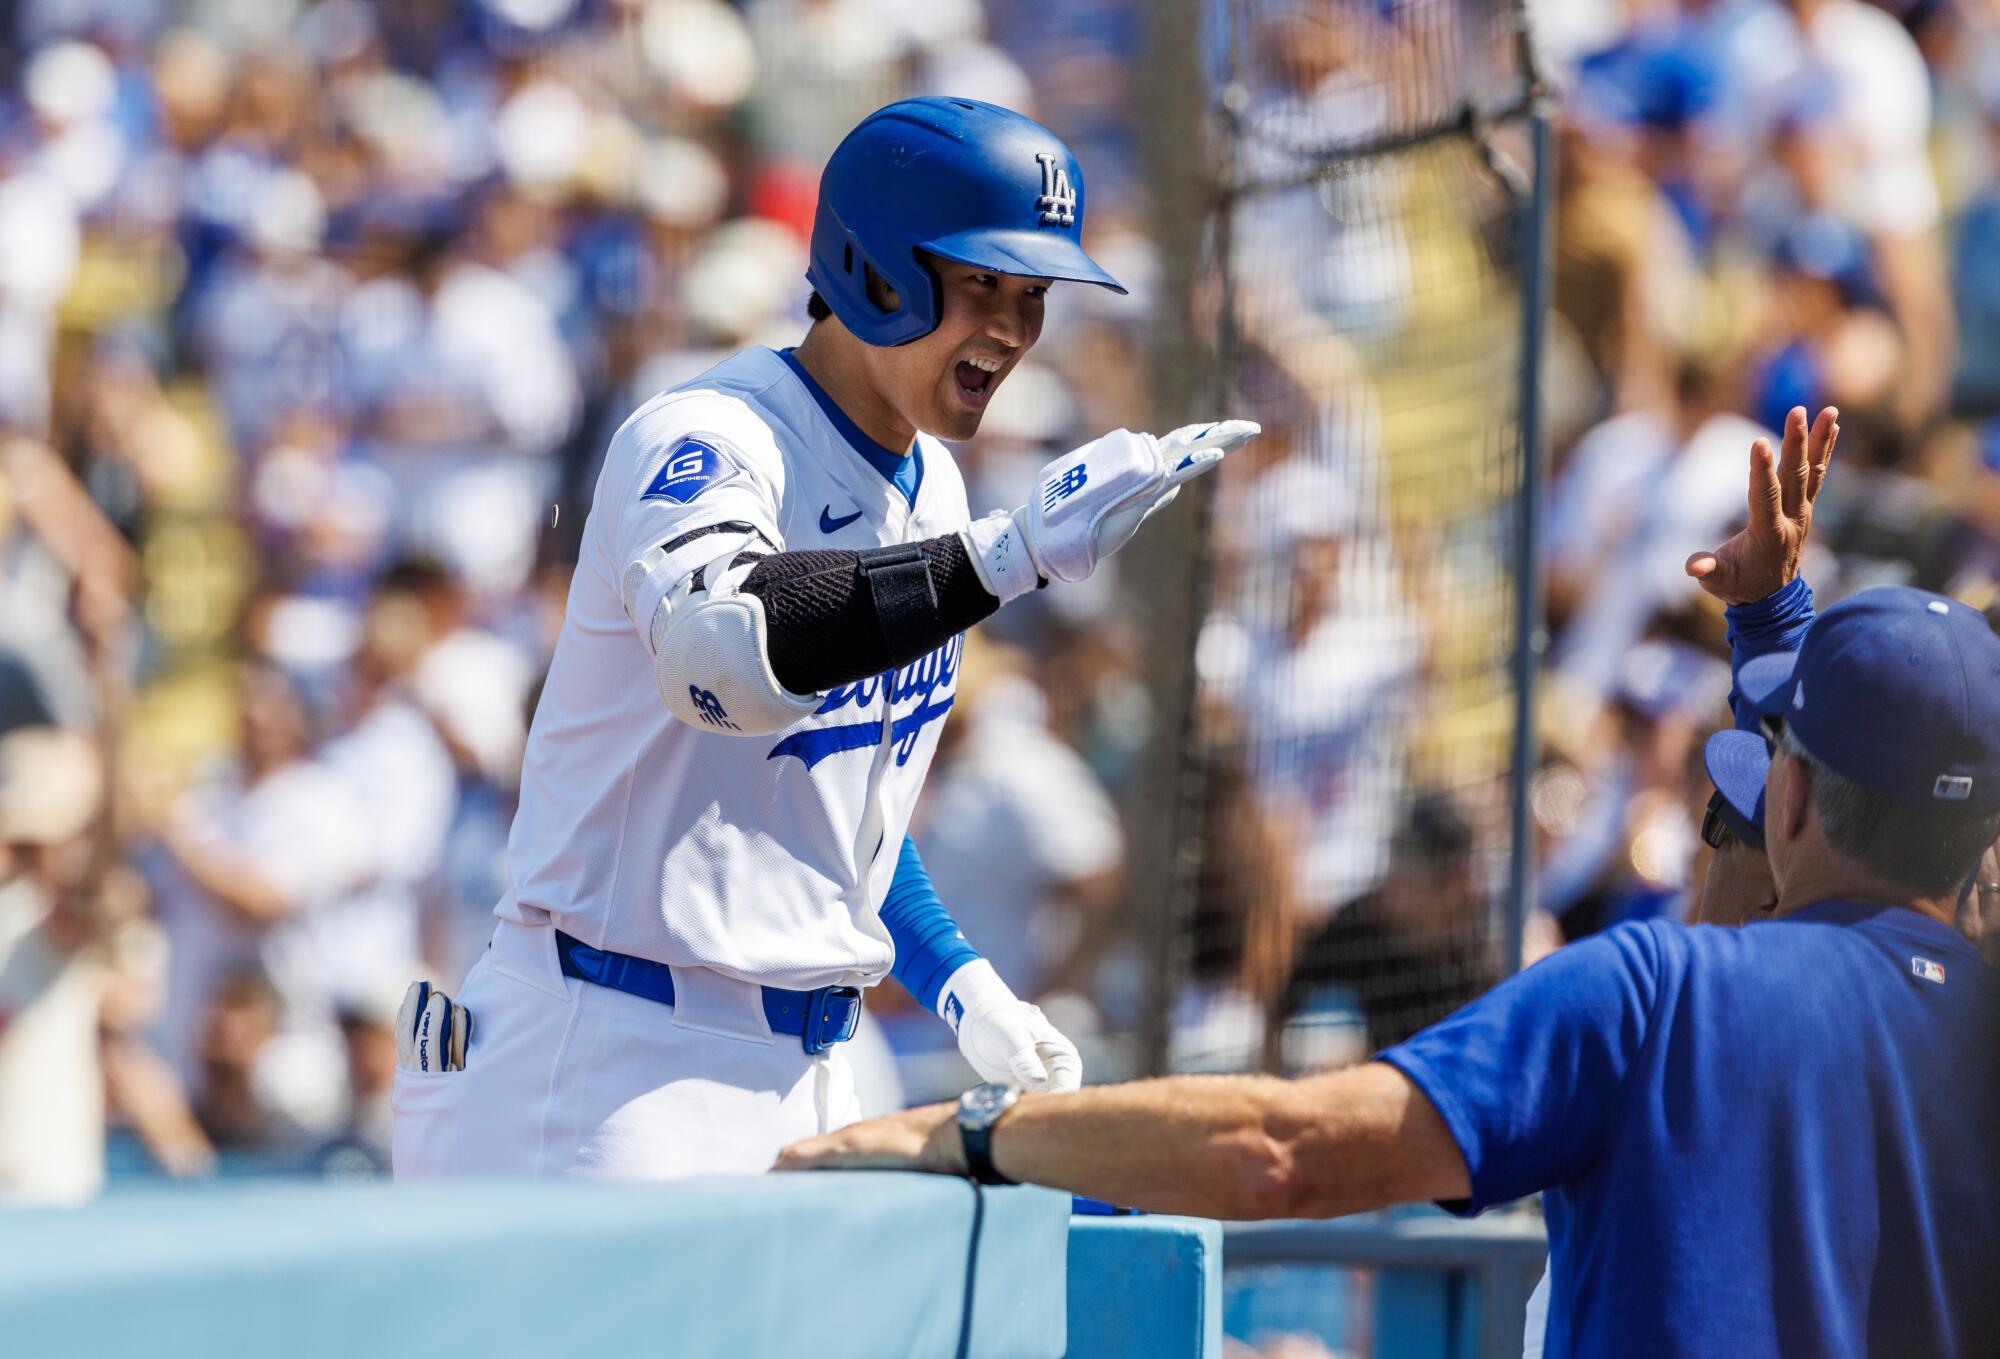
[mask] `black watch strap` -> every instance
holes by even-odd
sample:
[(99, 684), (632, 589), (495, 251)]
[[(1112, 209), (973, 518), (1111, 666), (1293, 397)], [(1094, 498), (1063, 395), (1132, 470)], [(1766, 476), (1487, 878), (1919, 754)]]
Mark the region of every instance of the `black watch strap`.
[(1000, 1172), (993, 1163), (991, 1149), (992, 1130), (1019, 1098), (1019, 1091), (1003, 1084), (990, 1082), (970, 1089), (961, 1096), (956, 1118), (968, 1175), (982, 1185), (1001, 1186), (1019, 1183)]
[(1008, 1186), (1019, 1183), (998, 1171), (991, 1158), (991, 1127), (970, 1128), (960, 1124), (961, 1137), (968, 1173), (977, 1183), (990, 1186)]

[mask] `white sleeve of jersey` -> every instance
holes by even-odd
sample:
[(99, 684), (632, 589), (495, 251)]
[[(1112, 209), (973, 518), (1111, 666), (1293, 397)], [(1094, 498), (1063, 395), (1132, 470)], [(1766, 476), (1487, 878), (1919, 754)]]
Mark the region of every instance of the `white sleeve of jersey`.
[(613, 438), (598, 495), (614, 500), (607, 506), (611, 557), (618, 566), (621, 603), (643, 641), (657, 653), (660, 603), (698, 568), (747, 546), (776, 552), (785, 546), (778, 524), (784, 462), (769, 429), (739, 401), (710, 393), (689, 393), (658, 399), (640, 410)]

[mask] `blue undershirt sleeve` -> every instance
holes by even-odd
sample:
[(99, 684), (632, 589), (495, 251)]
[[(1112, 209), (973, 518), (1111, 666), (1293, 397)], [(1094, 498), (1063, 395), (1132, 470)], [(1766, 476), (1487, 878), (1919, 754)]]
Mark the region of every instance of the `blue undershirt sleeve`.
[[(1796, 577), (1789, 584), (1762, 600), (1742, 605), (1729, 605), (1725, 611), (1733, 677), (1750, 661), (1771, 654), (1797, 651), (1815, 618), (1813, 594), (1803, 577)], [(1753, 732), (1758, 730), (1757, 715), (1744, 700), (1733, 684), (1730, 699), (1737, 729)]]
[(934, 1013), (944, 984), (959, 967), (982, 956), (968, 942), (936, 893), (913, 838), (906, 836), (892, 881), (879, 914), (896, 947), (892, 976), (928, 1010)]

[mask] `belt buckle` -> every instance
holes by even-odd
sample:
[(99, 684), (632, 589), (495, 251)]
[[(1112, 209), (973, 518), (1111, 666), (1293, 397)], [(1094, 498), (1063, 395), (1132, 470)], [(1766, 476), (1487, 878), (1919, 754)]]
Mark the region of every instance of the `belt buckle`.
[[(850, 986), (830, 986), (817, 989), (809, 993), (801, 1038), (804, 1049), (808, 1054), (816, 1055), (852, 1038), (857, 1028), (861, 1007), (861, 995), (858, 988)], [(829, 1024), (838, 1030), (829, 1035), (827, 1031)]]

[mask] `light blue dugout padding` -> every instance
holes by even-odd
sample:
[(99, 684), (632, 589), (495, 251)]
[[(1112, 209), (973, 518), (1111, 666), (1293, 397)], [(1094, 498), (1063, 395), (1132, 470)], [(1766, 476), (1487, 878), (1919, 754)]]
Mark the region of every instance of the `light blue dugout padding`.
[(786, 1355), (828, 1359), (945, 1356), (949, 1359), (1061, 1359), (1067, 1349), (1062, 1297), (1070, 1196), (1032, 1188), (986, 1190), (946, 1177), (849, 1172), (699, 1180), (655, 1187), (560, 1183), (315, 1186), (273, 1185), (130, 1193), (78, 1210), (0, 1211), (0, 1354), (31, 1359), (262, 1357), (307, 1359), (397, 1356), (559, 1359), (570, 1354), (735, 1359)]
[(1334, 1316), (1347, 1322), (1346, 1307), (1328, 1308), (1334, 1292), (1351, 1289), (1352, 1278), (1336, 1272), (1366, 1267), (1373, 1276), (1373, 1351), (1378, 1359), (1516, 1359), (1522, 1351), (1525, 1303), (1547, 1259), (1546, 1233), (1538, 1216), (1506, 1210), (1463, 1221), (1426, 1205), (1327, 1221), (1231, 1223), (1225, 1233), (1235, 1313), (1229, 1320), (1236, 1332), (1252, 1340), (1263, 1329), (1317, 1333), (1330, 1345), (1344, 1344), (1349, 1336), (1319, 1333), (1312, 1322)]
[(1069, 1354), (1072, 1359), (1218, 1359), (1222, 1352), (1222, 1233), (1218, 1222), (1171, 1216), (1073, 1217), (1069, 1237)]

